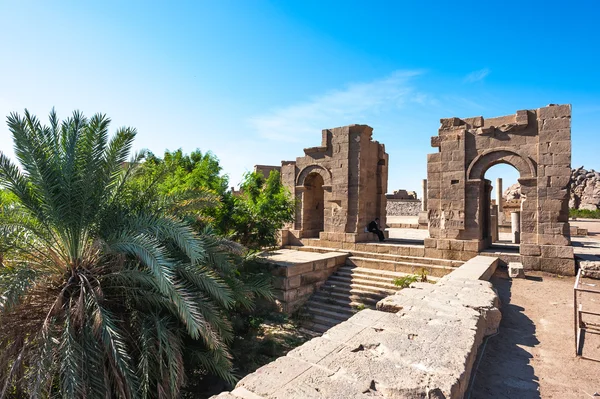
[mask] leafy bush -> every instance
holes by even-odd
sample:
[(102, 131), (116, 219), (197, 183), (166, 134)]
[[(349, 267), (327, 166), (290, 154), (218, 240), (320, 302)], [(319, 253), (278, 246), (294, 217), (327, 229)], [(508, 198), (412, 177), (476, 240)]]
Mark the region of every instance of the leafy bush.
[(276, 245), (277, 239), (277, 231), (282, 228), (284, 224), (292, 221), (295, 213), (295, 204), (286, 188), (282, 185), (279, 172), (273, 170), (266, 180), (260, 173), (246, 173), (239, 194), (229, 193), (222, 199), (222, 207), (218, 210), (215, 223), (220, 232), (225, 235), (249, 248), (257, 249)]
[(595, 210), (577, 209), (571, 208), (569, 211), (569, 216), (572, 218), (583, 218), (600, 219), (600, 210)]
[(404, 288), (408, 288), (412, 283), (419, 282), (429, 282), (428, 277), (428, 273), (426, 269), (422, 269), (421, 274), (417, 275), (408, 275), (398, 278), (394, 279), (393, 283), (397, 286)]

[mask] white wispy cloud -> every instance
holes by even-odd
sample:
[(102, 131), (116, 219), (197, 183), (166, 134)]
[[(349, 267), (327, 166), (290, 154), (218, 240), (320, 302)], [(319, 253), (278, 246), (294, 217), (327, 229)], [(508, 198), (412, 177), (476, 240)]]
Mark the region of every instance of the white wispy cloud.
[(486, 68), (480, 70), (474, 71), (470, 73), (465, 77), (463, 81), (467, 83), (471, 83), (483, 80), (483, 79), (491, 73), (490, 69)]
[(368, 116), (393, 108), (401, 106), (405, 101), (423, 101), (425, 97), (414, 90), (410, 85), (410, 80), (421, 73), (418, 71), (397, 71), (389, 76), (370, 82), (349, 84), (344, 89), (331, 91), (313, 98), (306, 102), (272, 110), (264, 114), (250, 118), (249, 123), (262, 138), (281, 141), (298, 142), (307, 134), (314, 134), (323, 128), (355, 123), (363, 123)]

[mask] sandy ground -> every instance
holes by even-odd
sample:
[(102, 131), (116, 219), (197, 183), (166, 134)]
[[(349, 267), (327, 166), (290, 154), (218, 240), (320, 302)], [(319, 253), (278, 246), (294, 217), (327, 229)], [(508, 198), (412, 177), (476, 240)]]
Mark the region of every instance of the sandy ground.
[(569, 221), (571, 226), (575, 226), (588, 229), (588, 235), (593, 236), (600, 236), (600, 220), (596, 219), (586, 219), (580, 218), (582, 219), (571, 220)]
[[(488, 339), (472, 382), (473, 386), (470, 398), (508, 398), (512, 399), (549, 398), (577, 398), (600, 397), (600, 363), (578, 358), (574, 354), (575, 348), (573, 326), (573, 290), (574, 278), (563, 278), (540, 272), (530, 272), (527, 279), (509, 279), (505, 271), (499, 269), (492, 281), (501, 298), (503, 317), (498, 335), (493, 336)], [(587, 355), (600, 358), (600, 334), (586, 339), (584, 350)], [(600, 297), (589, 296), (585, 304), (600, 308)], [(593, 396), (597, 391), (599, 396)]]

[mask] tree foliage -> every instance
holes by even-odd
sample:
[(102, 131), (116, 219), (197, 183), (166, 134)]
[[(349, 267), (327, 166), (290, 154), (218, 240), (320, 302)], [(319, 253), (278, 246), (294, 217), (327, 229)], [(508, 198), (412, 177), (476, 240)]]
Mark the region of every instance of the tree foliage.
[[(232, 329), (225, 312), (236, 306), (252, 307), (252, 297), (270, 295), (268, 283), (263, 280), (241, 282), (237, 265), (244, 255), (243, 247), (214, 235), (210, 229), (195, 231), (183, 219), (202, 206), (190, 196), (189, 191), (175, 186), (166, 196), (159, 183), (168, 186), (168, 180), (132, 181), (142, 156), (127, 161), (136, 132), (133, 128), (120, 128), (111, 139), (108, 133), (110, 119), (98, 113), (88, 120), (78, 111), (61, 123), (53, 110), (50, 115), (50, 124), (45, 126), (26, 110), (23, 116), (12, 114), (7, 118), (21, 169), (0, 153), (0, 185), (6, 188), (0, 209), (0, 250), (4, 251), (0, 271), (0, 397), (67, 397), (168, 398), (177, 397), (185, 377), (185, 367), (190, 362), (229, 381), (233, 380), (227, 343), (232, 339)], [(197, 164), (215, 166), (206, 155), (195, 158), (182, 175), (193, 175)], [(223, 183), (206, 177), (205, 182), (212, 188), (223, 187)], [(188, 180), (205, 178), (200, 174)]]
[[(222, 169), (216, 156), (210, 152), (203, 153), (199, 149), (187, 155), (180, 150), (172, 152), (167, 151), (162, 159), (151, 154), (147, 156), (145, 161), (136, 173), (134, 181), (140, 191), (152, 192), (156, 195), (178, 196), (180, 204), (187, 204), (187, 207), (181, 207), (179, 215), (186, 218), (195, 228), (201, 229), (209, 225), (218, 233), (252, 249), (256, 249), (276, 245), (276, 231), (294, 219), (294, 203), (289, 193), (281, 183), (279, 172), (274, 171), (266, 178), (260, 173), (245, 173), (239, 192), (228, 191), (228, 177), (221, 174)], [(194, 207), (194, 202), (202, 205)]]
[(285, 224), (293, 221), (295, 209), (295, 204), (286, 188), (282, 185), (279, 172), (273, 170), (266, 179), (261, 173), (246, 173), (240, 188), (240, 194), (231, 193), (223, 199), (222, 207), (217, 216), (217, 225), (221, 232), (229, 236), (234, 240), (250, 248), (261, 248), (275, 245), (277, 241), (277, 230), (282, 228)]

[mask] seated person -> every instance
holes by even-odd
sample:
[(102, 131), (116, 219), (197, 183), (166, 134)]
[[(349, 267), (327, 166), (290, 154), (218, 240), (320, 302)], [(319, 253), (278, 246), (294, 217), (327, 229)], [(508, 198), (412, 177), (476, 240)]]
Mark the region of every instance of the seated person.
[(385, 237), (383, 232), (379, 227), (379, 218), (376, 218), (368, 224), (367, 229), (370, 232), (377, 234), (380, 242), (381, 242), (385, 241)]

